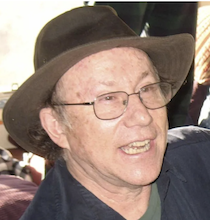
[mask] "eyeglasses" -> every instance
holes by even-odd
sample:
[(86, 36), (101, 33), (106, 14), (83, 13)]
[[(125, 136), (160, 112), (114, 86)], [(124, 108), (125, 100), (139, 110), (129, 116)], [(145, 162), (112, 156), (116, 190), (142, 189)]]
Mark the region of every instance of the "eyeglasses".
[(129, 100), (130, 95), (139, 95), (140, 100), (147, 109), (151, 109), (152, 110), (161, 108), (167, 105), (170, 101), (172, 97), (172, 85), (166, 82), (158, 82), (156, 83), (150, 84), (140, 88), (139, 92), (135, 93), (127, 94), (126, 92), (122, 91), (118, 91), (104, 94), (97, 97), (92, 102), (76, 103), (70, 103), (54, 104), (57, 105), (63, 105), (67, 106), (74, 105), (93, 105), (94, 112), (97, 118), (101, 119), (102, 120), (108, 120), (115, 119), (123, 115), (127, 108)]

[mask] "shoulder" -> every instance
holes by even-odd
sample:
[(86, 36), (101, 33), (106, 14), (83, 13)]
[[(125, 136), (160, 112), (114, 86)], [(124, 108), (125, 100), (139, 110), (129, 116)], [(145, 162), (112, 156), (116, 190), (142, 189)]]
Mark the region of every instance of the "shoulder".
[(168, 159), (175, 164), (181, 164), (183, 161), (183, 164), (195, 165), (199, 163), (206, 164), (206, 166), (210, 166), (210, 129), (207, 129), (195, 126), (183, 126), (185, 127), (180, 127), (172, 129), (168, 131), (168, 146), (166, 152), (166, 158)]
[(179, 147), (183, 145), (186, 145), (198, 143), (209, 142), (210, 140), (210, 129), (203, 128), (196, 126), (185, 126), (183, 127), (179, 127), (171, 129), (168, 132), (168, 143), (173, 146), (173, 148)]
[(186, 126), (172, 129), (168, 131), (168, 146), (165, 155), (162, 174), (158, 180), (158, 186), (161, 198), (164, 203), (167, 215), (176, 216), (174, 219), (210, 219), (208, 207), (209, 207), (210, 189), (209, 182), (210, 184), (210, 130), (203, 128), (192, 126)]

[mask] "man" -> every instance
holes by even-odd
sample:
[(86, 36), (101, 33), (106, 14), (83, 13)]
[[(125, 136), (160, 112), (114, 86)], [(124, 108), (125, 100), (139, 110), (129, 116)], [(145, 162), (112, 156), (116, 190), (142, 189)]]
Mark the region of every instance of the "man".
[[(177, 156), (181, 155), (180, 148), (172, 150), (177, 151), (172, 158), (172, 165), (164, 158), (167, 142), (167, 133), (168, 127), (166, 106), (179, 89), (187, 74), (193, 58), (194, 42), (192, 37), (187, 34), (172, 36), (164, 38), (140, 38), (117, 16), (115, 11), (109, 7), (94, 6), (75, 9), (67, 12), (50, 21), (42, 30), (37, 38), (35, 54), (35, 63), (36, 71), (19, 89), (6, 104), (3, 114), (5, 126), (14, 140), (27, 150), (50, 159), (57, 159), (53, 168), (47, 175), (31, 204), (21, 219), (73, 219), (77, 220), (82, 219), (126, 219), (130, 220), (143, 219), (196, 219), (203, 216), (207, 219), (210, 215), (207, 210), (209, 194), (207, 184), (203, 193), (204, 185), (198, 185), (196, 193), (190, 192), (195, 186), (192, 176), (192, 170), (189, 171), (190, 184), (184, 184), (188, 176), (184, 177), (181, 173), (180, 169), (176, 169)], [(198, 133), (201, 140), (200, 146), (210, 142), (208, 131), (199, 132), (193, 128), (190, 134)], [(203, 201), (198, 210), (194, 210), (197, 204), (198, 195), (202, 195)], [(183, 138), (179, 131), (175, 140)], [(182, 164), (183, 156), (177, 165)], [(191, 137), (190, 142), (196, 142)]]

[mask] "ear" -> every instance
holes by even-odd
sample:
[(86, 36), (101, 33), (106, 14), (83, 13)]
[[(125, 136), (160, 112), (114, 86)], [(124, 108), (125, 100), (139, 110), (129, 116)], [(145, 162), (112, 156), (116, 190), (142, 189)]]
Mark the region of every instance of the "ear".
[(42, 127), (43, 127), (48, 134), (52, 141), (62, 148), (68, 148), (68, 143), (66, 135), (64, 131), (64, 127), (58, 122), (53, 113), (53, 110), (50, 108), (44, 108), (40, 111), (39, 115)]

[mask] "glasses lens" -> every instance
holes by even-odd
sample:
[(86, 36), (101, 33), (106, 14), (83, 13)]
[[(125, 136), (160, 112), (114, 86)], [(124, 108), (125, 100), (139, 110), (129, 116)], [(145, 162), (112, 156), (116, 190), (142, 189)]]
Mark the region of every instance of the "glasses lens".
[(161, 83), (157, 83), (149, 85), (148, 85), (140, 89), (140, 97), (142, 101), (143, 104), (149, 109), (155, 109), (160, 108), (166, 105), (170, 102), (172, 95), (171, 84), (164, 82), (159, 82)]
[(127, 101), (128, 97), (126, 93), (124, 92), (112, 92), (114, 93), (109, 93), (101, 95), (102, 96), (97, 97), (94, 103), (94, 110), (97, 117), (101, 119), (113, 119), (118, 117), (123, 114), (127, 106)]

